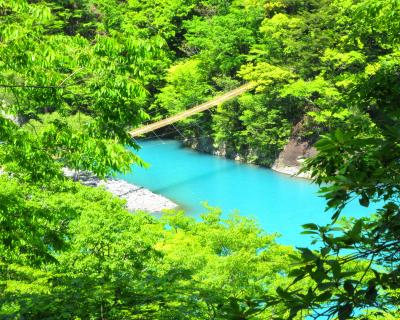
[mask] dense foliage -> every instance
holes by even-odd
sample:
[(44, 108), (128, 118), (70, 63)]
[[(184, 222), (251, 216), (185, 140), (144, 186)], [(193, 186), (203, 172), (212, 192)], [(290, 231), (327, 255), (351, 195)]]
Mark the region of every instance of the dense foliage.
[[(287, 258), (293, 249), (275, 244), (274, 236), (266, 235), (250, 220), (234, 216), (223, 220), (219, 211), (211, 208), (200, 221), (184, 216), (182, 212), (166, 214), (160, 220), (143, 213), (130, 214), (123, 207), (123, 203), (106, 192), (71, 182), (64, 182), (45, 191), (27, 184), (17, 184), (10, 178), (4, 176), (0, 177), (1, 190), (1, 210), (0, 317), (7, 319), (203, 319), (211, 318), (222, 319), (258, 314), (268, 320), (271, 311), (255, 307), (252, 298), (274, 292), (278, 285), (288, 283), (283, 275), (288, 272)], [(279, 305), (277, 309), (283, 314), (285, 309)]]
[[(303, 319), (307, 316), (324, 318), (398, 319), (400, 271), (399, 145), (400, 61), (400, 3), (396, 0), (223, 0), (126, 0), (60, 0), (54, 1), (0, 0), (0, 319)], [(217, 92), (234, 88), (244, 81), (255, 81), (255, 90), (210, 112), (199, 115), (178, 124), (180, 134), (224, 150), (226, 154), (269, 166), (290, 138), (315, 144), (319, 154), (305, 164), (327, 201), (327, 207), (335, 210), (330, 226), (305, 224), (305, 233), (315, 237), (312, 247), (295, 249), (278, 245), (274, 236), (264, 234), (253, 221), (235, 216), (225, 219), (211, 207), (199, 222), (176, 211), (157, 219), (145, 213), (128, 214), (121, 202), (104, 191), (83, 186), (64, 177), (61, 169), (89, 170), (101, 177), (129, 170), (132, 164), (145, 165), (125, 146), (138, 147), (126, 132), (149, 117), (157, 119), (207, 99)], [(341, 211), (350, 200), (367, 207), (375, 201), (381, 208), (371, 217), (340, 219)]]

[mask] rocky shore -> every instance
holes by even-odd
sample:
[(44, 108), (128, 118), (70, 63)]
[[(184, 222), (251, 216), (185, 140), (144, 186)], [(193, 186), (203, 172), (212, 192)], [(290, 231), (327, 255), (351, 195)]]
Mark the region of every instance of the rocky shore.
[(86, 186), (99, 187), (103, 187), (116, 196), (127, 201), (126, 204), (127, 209), (132, 212), (139, 210), (149, 212), (151, 213), (160, 212), (165, 209), (174, 209), (178, 207), (178, 205), (170, 200), (160, 195), (154, 193), (140, 186), (134, 185), (122, 180), (114, 179), (101, 180), (91, 174), (84, 172), (78, 172), (68, 169), (64, 169), (64, 174), (67, 176), (79, 181)]
[[(300, 172), (303, 163), (306, 159), (315, 155), (317, 150), (313, 146), (306, 142), (300, 142), (293, 138), (291, 138), (284, 149), (280, 152), (278, 157), (273, 164), (269, 168), (277, 172), (299, 178), (310, 179), (311, 177), (309, 172)], [(251, 163), (243, 156), (234, 152), (228, 151), (225, 145), (221, 145), (216, 148), (213, 144), (213, 140), (209, 137), (203, 137), (197, 140), (188, 140), (182, 142), (185, 146), (198, 151), (246, 163)], [(259, 153), (257, 157), (263, 157)]]
[(280, 173), (288, 175), (294, 177), (307, 179), (311, 179), (310, 175), (311, 174), (307, 173), (300, 172), (301, 168), (300, 166), (292, 166), (276, 164), (276, 163), (270, 168), (273, 170)]
[(275, 162), (271, 168), (273, 170), (282, 173), (301, 178), (310, 179), (311, 177), (309, 172), (300, 172), (303, 163), (306, 159), (316, 155), (316, 149), (308, 144), (307, 142), (299, 142), (294, 139), (290, 139), (290, 140), (283, 150), (281, 152)]

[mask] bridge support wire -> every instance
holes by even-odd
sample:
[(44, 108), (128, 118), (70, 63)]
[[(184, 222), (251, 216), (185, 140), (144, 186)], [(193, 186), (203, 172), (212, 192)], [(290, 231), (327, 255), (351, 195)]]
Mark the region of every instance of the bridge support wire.
[(181, 137), (185, 140), (186, 138), (178, 128), (173, 124), (171, 124), (173, 128), (174, 128), (176, 132), (178, 132)]
[(161, 141), (162, 144), (164, 144), (166, 143), (162, 140), (164, 139), (160, 139), (162, 138), (154, 131), (156, 130), (152, 130), (151, 133), (153, 133), (156, 137), (157, 139)]

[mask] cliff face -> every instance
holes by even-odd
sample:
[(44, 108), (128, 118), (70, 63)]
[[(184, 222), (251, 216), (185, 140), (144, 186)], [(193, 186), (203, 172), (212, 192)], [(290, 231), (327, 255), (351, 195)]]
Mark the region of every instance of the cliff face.
[(310, 177), (308, 173), (298, 173), (304, 160), (315, 155), (317, 150), (306, 142), (298, 142), (295, 138), (291, 138), (288, 143), (280, 153), (278, 157), (275, 162), (271, 168), (276, 171), (287, 174), (291, 175), (295, 175), (299, 177), (308, 178)]

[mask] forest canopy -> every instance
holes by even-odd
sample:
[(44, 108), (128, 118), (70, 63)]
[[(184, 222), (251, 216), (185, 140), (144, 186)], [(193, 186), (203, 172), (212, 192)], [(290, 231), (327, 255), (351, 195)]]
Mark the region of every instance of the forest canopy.
[[(0, 0), (0, 319), (305, 319), (309, 317), (325, 319), (399, 319), (400, 185), (400, 4), (398, 0), (142, 0), (58, 0), (54, 1)], [(167, 212), (160, 218), (141, 212), (132, 214), (125, 209), (123, 202), (101, 189), (86, 187), (63, 176), (63, 168), (92, 172), (102, 178), (145, 164), (129, 147), (139, 148), (127, 132), (148, 119), (163, 118), (248, 81), (255, 82), (255, 89), (208, 112), (179, 123), (177, 127), (183, 135), (200, 140), (205, 137), (213, 148), (223, 147), (227, 156), (239, 156), (246, 161), (270, 167), (290, 138), (316, 146), (318, 154), (307, 161), (304, 168), (320, 186), (328, 208), (334, 209), (331, 224), (323, 226), (305, 220), (304, 233), (315, 238), (308, 248), (294, 248), (280, 245), (276, 235), (268, 235), (252, 220), (235, 215), (227, 218), (216, 208), (207, 208), (199, 221), (188, 217), (182, 212)], [(342, 219), (341, 213), (349, 201), (358, 201), (363, 207), (378, 202), (379, 208), (372, 216)]]

